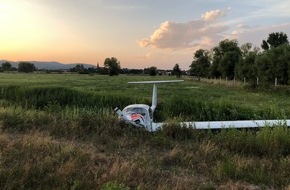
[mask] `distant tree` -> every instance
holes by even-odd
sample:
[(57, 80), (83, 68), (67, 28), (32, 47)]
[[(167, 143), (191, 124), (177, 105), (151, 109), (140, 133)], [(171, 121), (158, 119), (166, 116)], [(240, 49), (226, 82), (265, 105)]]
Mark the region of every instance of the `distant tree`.
[(112, 57), (110, 58), (106, 58), (104, 62), (105, 69), (106, 68), (108, 68), (109, 74), (110, 76), (117, 75), (120, 73), (121, 68), (120, 63), (117, 59), (118, 58)]
[(210, 65), (210, 61), (209, 52), (207, 50), (199, 49), (194, 54), (194, 60), (193, 60), (191, 65), (190, 66), (190, 74), (194, 76), (200, 77), (204, 77), (208, 76), (209, 72)]
[(261, 47), (265, 50), (267, 50), (274, 47), (277, 47), (284, 44), (289, 44), (289, 43), (288, 39), (287, 34), (286, 34), (282, 32), (278, 32), (274, 33), (270, 33), (267, 39), (267, 41), (263, 40), (262, 43)]
[(235, 68), (239, 61), (242, 56), (241, 50), (238, 46), (238, 44), (237, 40), (230, 40), (226, 39), (226, 40), (221, 41), (218, 46), (213, 49), (214, 53), (213, 58), (213, 64), (217, 70), (223, 77), (227, 77), (230, 79), (234, 78), (235, 74)]
[(153, 66), (152, 66), (148, 68), (148, 74), (151, 76), (156, 76), (157, 74), (157, 67)]
[(129, 69), (127, 73), (130, 74), (142, 74), (143, 72), (143, 70), (141, 69)]
[(27, 73), (35, 71), (36, 68), (35, 67), (33, 63), (27, 62), (20, 62), (18, 65), (18, 70), (19, 72), (23, 72)]
[(5, 71), (10, 71), (12, 69), (12, 65), (8, 62), (7, 61), (3, 63), (2, 64), (2, 70)]
[(84, 66), (81, 64), (77, 64), (75, 67), (77, 71), (80, 71), (84, 70)]
[(96, 73), (97, 72), (97, 68), (92, 67), (88, 67), (90, 68), (86, 69), (88, 73)]
[(172, 75), (176, 75), (177, 78), (180, 78), (182, 74), (182, 72), (179, 66), (179, 64), (175, 64), (175, 66), (173, 68)]
[(94, 68), (90, 68), (88, 69), (84, 67), (85, 66), (81, 64), (77, 64), (76, 66), (70, 69), (70, 72), (76, 72), (80, 74), (85, 74), (94, 73)]
[(102, 75), (108, 75), (109, 73), (109, 69), (105, 67), (99, 67), (99, 68), (97, 72)]
[(79, 72), (83, 70), (84, 68), (84, 66), (80, 64), (78, 64), (69, 70), (71, 71), (69, 72)]

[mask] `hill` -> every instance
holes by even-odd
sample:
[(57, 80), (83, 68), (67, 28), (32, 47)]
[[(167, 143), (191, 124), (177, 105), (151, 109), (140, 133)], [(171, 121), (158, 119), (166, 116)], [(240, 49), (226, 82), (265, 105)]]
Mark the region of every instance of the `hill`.
[[(66, 64), (54, 61), (49, 62), (41, 61), (26, 61), (32, 63), (33, 63), (37, 69), (52, 70), (59, 70), (63, 69), (64, 70), (69, 69), (74, 67), (78, 64), (84, 65), (85, 68), (94, 67), (96, 67), (96, 65), (83, 63), (76, 63)], [(15, 62), (9, 61), (7, 62), (11, 63), (12, 67), (16, 67), (17, 68), (20, 61)], [(0, 60), (0, 64), (1, 64), (7, 61), (8, 60)]]

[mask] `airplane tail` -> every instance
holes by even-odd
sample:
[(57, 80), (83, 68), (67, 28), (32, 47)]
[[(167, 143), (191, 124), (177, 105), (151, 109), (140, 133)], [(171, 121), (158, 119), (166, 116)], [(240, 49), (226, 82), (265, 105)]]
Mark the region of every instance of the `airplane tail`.
[(157, 106), (157, 84), (155, 83), (154, 82), (153, 87), (152, 100), (152, 104), (151, 108), (152, 112), (154, 112)]
[(128, 84), (153, 84), (152, 102), (151, 108), (152, 112), (154, 112), (157, 106), (157, 84), (160, 83), (166, 83), (181, 82), (185, 80), (165, 80), (163, 81), (142, 81), (132, 82), (128, 82)]

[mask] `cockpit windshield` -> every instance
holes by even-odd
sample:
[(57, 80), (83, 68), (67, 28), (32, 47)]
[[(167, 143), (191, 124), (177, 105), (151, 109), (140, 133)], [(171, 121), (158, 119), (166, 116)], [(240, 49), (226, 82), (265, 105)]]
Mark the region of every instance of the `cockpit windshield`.
[(127, 108), (123, 111), (126, 113), (135, 113), (143, 115), (141, 116), (146, 116), (146, 109), (137, 107), (129, 107), (131, 108)]

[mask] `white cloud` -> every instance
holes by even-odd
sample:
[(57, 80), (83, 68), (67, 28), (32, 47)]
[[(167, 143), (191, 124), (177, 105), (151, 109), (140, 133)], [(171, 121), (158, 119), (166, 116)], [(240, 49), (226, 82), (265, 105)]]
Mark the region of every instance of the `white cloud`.
[(254, 1), (250, 0), (252, 1), (246, 1), (243, 3), (247, 4), (251, 6), (259, 6), (260, 8), (253, 11), (249, 17), (249, 18), (262, 17), (265, 19), (268, 18), (278, 17), (282, 17), (284, 16), (289, 17), (290, 15), (289, 9), (290, 7), (290, 1), (288, 0), (275, 0), (277, 1), (269, 0), (258, 0)]
[(140, 47), (152, 47), (160, 49), (178, 50), (181, 49), (209, 48), (217, 43), (221, 38), (223, 34), (228, 28), (228, 27), (218, 22), (219, 18), (226, 16), (230, 8), (223, 10), (216, 10), (207, 12), (199, 19), (194, 20), (184, 23), (180, 23), (172, 21), (167, 21), (162, 23), (158, 29), (154, 31), (152, 35), (148, 38), (141, 39), (138, 43), (139, 43)]
[(266, 26), (252, 27), (245, 25), (238, 24), (236, 27), (226, 38), (233, 39), (237, 39), (239, 43), (239, 44), (243, 44), (249, 42), (259, 47), (260, 47), (261, 44), (263, 39), (267, 39), (270, 33), (277, 32), (283, 32), (287, 34), (289, 39), (290, 31), (290, 23), (283, 23), (285, 24), (281, 24), (270, 26)]
[(207, 21), (213, 21), (220, 17), (226, 16), (228, 12), (231, 9), (229, 8), (225, 10), (214, 10), (207, 12), (203, 14), (202, 13), (202, 18)]

